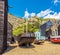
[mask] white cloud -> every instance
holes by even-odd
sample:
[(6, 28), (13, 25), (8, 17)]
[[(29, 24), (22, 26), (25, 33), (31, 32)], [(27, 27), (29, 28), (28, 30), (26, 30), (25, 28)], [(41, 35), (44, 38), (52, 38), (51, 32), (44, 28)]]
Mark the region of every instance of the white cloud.
[(54, 4), (60, 3), (60, 0), (54, 0)]
[[(37, 17), (49, 18), (51, 18), (60, 19), (60, 12), (58, 13), (53, 11), (49, 9), (48, 9), (44, 11), (41, 11), (41, 12), (37, 14)], [(52, 13), (52, 14), (51, 15), (51, 13)]]
[(49, 9), (45, 9), (47, 10), (41, 11), (42, 12), (35, 14), (37, 13), (29, 13), (26, 9), (25, 13), (24, 18), (28, 18), (34, 16), (46, 18), (51, 18), (60, 19), (60, 12), (58, 13), (53, 11)]
[(26, 9), (24, 17), (27, 18), (29, 18), (29, 14), (30, 15), (28, 11)]
[(59, 13), (55, 12), (52, 16), (52, 14), (49, 14), (43, 18), (51, 18), (60, 19), (60, 11)]
[(26, 10), (24, 16), (24, 18), (27, 18), (32, 17), (37, 15), (34, 13), (29, 13), (27, 9)]
[(43, 17), (49, 14), (50, 13), (51, 13), (55, 12), (49, 9), (48, 9), (44, 11), (42, 11), (36, 15), (38, 16), (36, 17)]
[(35, 13), (31, 13), (30, 16), (32, 17), (37, 15)]
[(59, 0), (54, 0), (54, 4), (56, 4), (58, 1)]

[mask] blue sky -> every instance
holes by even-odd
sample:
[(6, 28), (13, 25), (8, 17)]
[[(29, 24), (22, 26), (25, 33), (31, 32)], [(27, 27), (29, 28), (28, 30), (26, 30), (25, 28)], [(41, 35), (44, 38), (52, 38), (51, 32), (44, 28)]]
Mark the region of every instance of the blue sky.
[[(25, 14), (26, 7), (28, 11), (26, 12), (29, 13), (30, 15), (34, 16), (34, 15), (37, 15), (38, 16), (41, 17), (42, 14), (44, 14), (44, 17), (47, 17), (48, 15), (51, 15), (53, 17), (52, 15), (58, 16), (57, 15), (60, 15), (60, 0), (8, 0), (8, 5), (13, 7), (13, 8), (9, 8), (9, 13), (13, 14), (14, 16), (17, 16), (17, 17), (23, 17)], [(45, 13), (47, 13), (46, 15)], [(44, 12), (46, 12), (44, 13)], [(41, 13), (43, 13), (41, 14)], [(47, 12), (46, 11), (47, 11)], [(48, 13), (47, 13), (48, 12)]]

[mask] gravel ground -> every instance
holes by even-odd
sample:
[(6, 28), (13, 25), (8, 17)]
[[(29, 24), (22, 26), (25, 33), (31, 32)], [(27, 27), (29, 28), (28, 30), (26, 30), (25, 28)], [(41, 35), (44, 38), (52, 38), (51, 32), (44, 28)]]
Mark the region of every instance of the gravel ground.
[(32, 44), (32, 46), (28, 48), (24, 47), (17, 47), (17, 45), (15, 44), (9, 46), (11, 47), (8, 47), (8, 48), (4, 54), (2, 55), (60, 55), (60, 44), (54, 44), (50, 42), (46, 41), (45, 42), (45, 43), (37, 45), (36, 44)]

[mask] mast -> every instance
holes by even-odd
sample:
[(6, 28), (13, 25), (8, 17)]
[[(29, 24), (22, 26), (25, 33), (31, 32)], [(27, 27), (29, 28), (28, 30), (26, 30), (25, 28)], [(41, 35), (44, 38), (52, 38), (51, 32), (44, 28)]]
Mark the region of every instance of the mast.
[(28, 33), (28, 18), (26, 18), (26, 33)]
[(25, 13), (26, 23), (26, 33), (28, 33), (28, 20), (29, 14), (27, 8), (26, 9)]
[(23, 18), (23, 34), (24, 32), (24, 16)]

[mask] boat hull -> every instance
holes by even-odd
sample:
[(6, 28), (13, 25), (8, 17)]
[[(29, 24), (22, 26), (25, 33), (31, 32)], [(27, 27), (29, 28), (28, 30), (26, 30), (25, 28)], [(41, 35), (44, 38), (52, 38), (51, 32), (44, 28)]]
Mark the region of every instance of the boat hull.
[(35, 37), (21, 37), (18, 42), (19, 44), (20, 45), (25, 44), (29, 44), (33, 43), (33, 42), (35, 39)]
[(52, 36), (50, 39), (50, 41), (56, 43), (60, 43), (60, 36)]
[(34, 33), (24, 33), (18, 36), (18, 44), (21, 45), (25, 44), (25, 45), (29, 44), (29, 45), (34, 42), (35, 38), (35, 37)]

